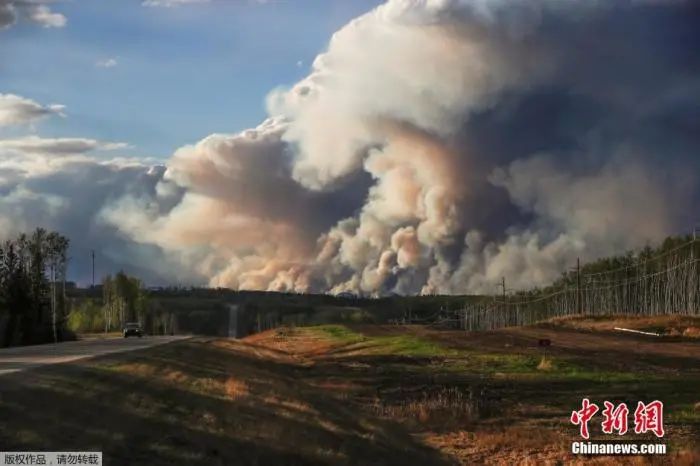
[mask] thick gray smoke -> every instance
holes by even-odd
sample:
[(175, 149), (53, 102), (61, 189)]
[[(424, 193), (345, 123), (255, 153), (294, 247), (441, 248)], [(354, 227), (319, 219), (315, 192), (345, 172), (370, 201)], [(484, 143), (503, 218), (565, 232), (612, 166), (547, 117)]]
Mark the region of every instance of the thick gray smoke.
[(503, 275), (515, 289), (549, 282), (580, 257), (587, 259), (636, 247), (691, 228), (697, 218), (699, 126), (700, 14), (697, 2), (661, 1), (604, 2), (548, 0), (392, 0), (338, 30), (306, 79), (289, 89), (276, 89), (268, 97), (269, 119), (254, 129), (233, 135), (214, 135), (177, 151), (164, 169), (128, 176), (147, 178), (149, 189), (135, 188), (138, 182), (119, 180), (130, 186), (105, 196), (90, 222), (128, 244), (155, 249), (169, 260), (149, 266), (159, 278), (176, 263), (184, 277), (233, 288), (309, 291), (351, 291), (366, 294), (492, 292)]

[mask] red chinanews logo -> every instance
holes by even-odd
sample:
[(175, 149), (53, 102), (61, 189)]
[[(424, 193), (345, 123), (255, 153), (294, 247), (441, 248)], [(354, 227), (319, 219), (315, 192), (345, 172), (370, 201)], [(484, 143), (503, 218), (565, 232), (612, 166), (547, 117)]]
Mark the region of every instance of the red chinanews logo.
[(612, 403), (608, 401), (604, 401), (605, 408), (602, 413), (604, 417), (602, 424), (602, 429), (605, 434), (612, 434), (615, 430), (620, 435), (625, 435), (628, 429), (628, 418), (629, 410), (625, 403), (620, 403), (617, 407)]
[(660, 438), (664, 436), (663, 419), (663, 402), (656, 400), (646, 405), (640, 401), (634, 414), (635, 424), (635, 433), (640, 434), (649, 431), (653, 432), (656, 436)]
[[(639, 401), (634, 414), (634, 432), (639, 435), (650, 431), (660, 438), (664, 436), (663, 417), (663, 402), (655, 400), (647, 404)], [(628, 416), (630, 411), (624, 402), (616, 405), (608, 401), (604, 401), (603, 420), (601, 424), (603, 433), (610, 434), (617, 432), (618, 435), (625, 435), (628, 430)], [(580, 434), (582, 438), (589, 439), (589, 423), (599, 410), (599, 406), (585, 397), (582, 401), (582, 409), (572, 412), (570, 419), (571, 423), (580, 427)]]

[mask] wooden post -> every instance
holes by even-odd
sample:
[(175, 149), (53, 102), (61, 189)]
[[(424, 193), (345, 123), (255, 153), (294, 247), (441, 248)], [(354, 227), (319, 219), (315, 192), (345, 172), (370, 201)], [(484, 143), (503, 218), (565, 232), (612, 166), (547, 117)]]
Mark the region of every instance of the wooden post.
[(501, 287), (502, 287), (503, 315), (507, 311), (506, 300), (506, 290), (505, 277), (502, 277)]
[(577, 301), (576, 299), (577, 312), (579, 315), (582, 314), (582, 303), (580, 275), (580, 260), (577, 256)]

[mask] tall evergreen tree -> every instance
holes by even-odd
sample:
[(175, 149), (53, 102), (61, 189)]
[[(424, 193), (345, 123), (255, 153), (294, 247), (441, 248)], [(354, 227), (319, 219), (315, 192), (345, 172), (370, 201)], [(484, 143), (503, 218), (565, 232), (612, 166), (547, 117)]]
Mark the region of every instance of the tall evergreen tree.
[(0, 337), (0, 343), (8, 345), (20, 342), (25, 344), (43, 342), (50, 337), (55, 341), (59, 339), (65, 315), (65, 298), (58, 299), (57, 284), (59, 278), (65, 283), (68, 259), (67, 254), (69, 243), (68, 239), (59, 234), (39, 228), (30, 235), (21, 234), (16, 239), (7, 241), (0, 246), (0, 319), (5, 322), (4, 332)]

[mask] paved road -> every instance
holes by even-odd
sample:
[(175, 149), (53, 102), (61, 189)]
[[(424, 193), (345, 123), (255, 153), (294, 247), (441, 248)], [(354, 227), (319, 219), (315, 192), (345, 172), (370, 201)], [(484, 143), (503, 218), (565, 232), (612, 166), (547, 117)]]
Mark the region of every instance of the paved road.
[(16, 347), (0, 349), (0, 376), (11, 373), (49, 364), (63, 363), (107, 354), (135, 350), (158, 345), (186, 338), (186, 336), (148, 336), (141, 338), (132, 337), (128, 338), (110, 338), (85, 340), (55, 344), (50, 344)]

